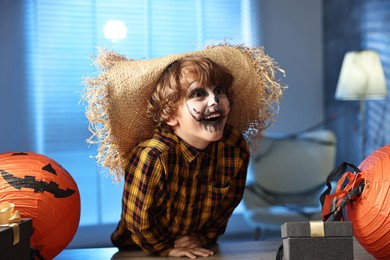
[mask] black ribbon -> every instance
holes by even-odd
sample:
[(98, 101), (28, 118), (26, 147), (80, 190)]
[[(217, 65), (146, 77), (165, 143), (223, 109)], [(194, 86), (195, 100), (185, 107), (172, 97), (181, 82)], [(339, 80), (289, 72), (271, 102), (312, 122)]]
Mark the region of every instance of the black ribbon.
[[(346, 171), (349, 165), (358, 175), (361, 171), (358, 167), (351, 163), (343, 162), (328, 175), (326, 182), (327, 189), (322, 193), (319, 199), (323, 208), (324, 205), (325, 197), (330, 194), (332, 188), (331, 181), (338, 181), (343, 175)], [(346, 195), (342, 200), (338, 209), (334, 208), (327, 214), (323, 216), (323, 220), (325, 221), (329, 220), (336, 221), (343, 219), (343, 212), (342, 210), (348, 202), (350, 202), (353, 197), (359, 196), (362, 192), (364, 188), (364, 182), (358, 186), (349, 191)]]

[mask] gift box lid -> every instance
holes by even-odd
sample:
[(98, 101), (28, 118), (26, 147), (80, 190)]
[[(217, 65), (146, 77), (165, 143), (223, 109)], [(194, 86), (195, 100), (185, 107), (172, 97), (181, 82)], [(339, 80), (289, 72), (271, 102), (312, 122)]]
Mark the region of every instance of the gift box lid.
[[(281, 228), (281, 232), (282, 238), (287, 238), (287, 237), (291, 238), (296, 237), (352, 237), (353, 233), (352, 227), (352, 223), (349, 221), (321, 222), (323, 221), (314, 221), (312, 222), (288, 222), (283, 224)], [(318, 236), (318, 230), (313, 229), (320, 229)]]
[[(14, 231), (12, 227), (8, 226), (0, 226), (0, 250), (6, 249), (7, 248), (13, 246), (14, 240)], [(32, 235), (33, 231), (32, 220), (29, 218), (22, 218), (22, 221), (17, 223), (19, 227), (19, 241), (23, 241), (27, 239), (29, 240)]]

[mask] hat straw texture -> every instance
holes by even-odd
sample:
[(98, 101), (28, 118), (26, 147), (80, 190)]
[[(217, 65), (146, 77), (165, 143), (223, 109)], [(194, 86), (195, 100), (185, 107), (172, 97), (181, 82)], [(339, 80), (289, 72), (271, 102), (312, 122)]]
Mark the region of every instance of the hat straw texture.
[(232, 88), (232, 106), (228, 118), (228, 123), (242, 132), (250, 147), (254, 149), (254, 140), (262, 136), (263, 132), (272, 122), (279, 107), (279, 101), (285, 88), (276, 79), (277, 70), (283, 72), (272, 58), (265, 54), (261, 48), (251, 48), (241, 45), (231, 45), (227, 43), (209, 46), (203, 50), (173, 55), (147, 60), (137, 60), (129, 59), (112, 51), (100, 50), (98, 55), (94, 60), (99, 70), (97, 74), (84, 80), (85, 87), (82, 98), (88, 103), (86, 107), (86, 115), (90, 123), (89, 128), (93, 135), (86, 142), (99, 145), (96, 159), (101, 166), (107, 168), (116, 182), (122, 179), (127, 162), (127, 158), (132, 149), (139, 143), (151, 137), (155, 127), (154, 122), (146, 116), (147, 104), (155, 88), (157, 80), (166, 67), (175, 61), (187, 56), (196, 56), (208, 58), (220, 65), (225, 66), (234, 77)]

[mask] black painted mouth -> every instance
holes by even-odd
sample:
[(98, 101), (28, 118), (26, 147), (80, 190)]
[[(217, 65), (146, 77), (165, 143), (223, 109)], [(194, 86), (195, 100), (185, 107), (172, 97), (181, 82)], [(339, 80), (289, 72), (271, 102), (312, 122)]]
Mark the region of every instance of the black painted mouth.
[(212, 123), (220, 121), (224, 118), (220, 113), (216, 113), (214, 114), (203, 118), (202, 120), (206, 122)]
[(226, 116), (220, 115), (219, 116), (207, 118), (207, 116), (199, 121), (204, 127), (206, 131), (207, 130), (211, 132), (216, 132), (222, 129), (223, 121)]

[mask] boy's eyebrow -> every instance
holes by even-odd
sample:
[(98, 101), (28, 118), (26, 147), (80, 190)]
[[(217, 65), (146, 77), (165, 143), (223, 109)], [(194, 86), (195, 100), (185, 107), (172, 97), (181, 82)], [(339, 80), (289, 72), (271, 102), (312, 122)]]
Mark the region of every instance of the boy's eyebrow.
[(210, 86), (203, 86), (199, 84), (193, 85), (194, 86), (189, 86), (187, 89), (187, 93), (197, 89), (203, 89), (207, 88), (214, 89), (218, 87), (224, 87), (226, 86), (220, 83), (218, 83), (218, 84)]
[[(190, 84), (189, 85), (186, 91), (188, 93), (189, 93), (196, 89), (203, 88), (202, 85), (201, 87), (198, 81), (194, 81)], [(197, 84), (194, 84), (195, 83)]]
[(201, 86), (200, 85), (198, 82), (196, 85), (190, 85), (188, 88), (189, 91), (200, 88), (204, 88)]
[(190, 87), (188, 88), (186, 94), (187, 92), (187, 96), (191, 96), (194, 92), (201, 90), (205, 89), (204, 88), (197, 85), (193, 87)]

